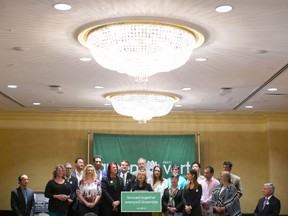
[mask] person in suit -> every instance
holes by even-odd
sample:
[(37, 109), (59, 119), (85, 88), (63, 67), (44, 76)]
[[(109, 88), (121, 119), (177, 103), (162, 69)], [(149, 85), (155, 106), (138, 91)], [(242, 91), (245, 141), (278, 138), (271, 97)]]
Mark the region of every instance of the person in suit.
[(103, 207), (103, 212), (102, 212), (104, 216), (120, 216), (121, 214), (120, 204), (121, 202), (121, 190), (122, 192), (124, 187), (122, 178), (121, 178), (117, 175), (118, 173), (118, 166), (116, 162), (110, 162), (108, 166), (108, 170), (107, 175), (102, 178), (101, 186), (102, 190), (102, 201), (101, 203)]
[(134, 174), (129, 173), (128, 168), (129, 170), (129, 161), (127, 160), (122, 160), (120, 164), (121, 171), (120, 172), (118, 175), (119, 176), (123, 179), (124, 187), (123, 191), (129, 191), (131, 190), (131, 186), (135, 183), (136, 179), (136, 176), (132, 175)]
[(227, 216), (225, 215), (234, 216), (242, 216), (241, 211), (239, 198), (237, 190), (235, 185), (231, 183), (231, 176), (229, 172), (227, 171), (223, 171), (220, 176), (220, 185), (215, 186), (213, 190), (212, 191), (212, 198), (211, 202), (213, 210), (214, 215), (221, 216)]
[(84, 159), (81, 157), (79, 157), (75, 159), (75, 170), (72, 172), (71, 176), (73, 176), (77, 178), (78, 182), (78, 185), (82, 179), (83, 175), (84, 163)]
[(67, 201), (69, 201), (69, 205), (68, 216), (76, 216), (77, 214), (77, 207), (73, 208), (73, 207), (75, 204), (77, 198), (76, 191), (76, 190), (78, 186), (78, 181), (76, 177), (72, 176), (72, 165), (70, 163), (66, 163), (64, 164), (65, 170), (65, 178), (69, 185), (71, 189), (70, 199)]
[(231, 179), (231, 183), (235, 185), (237, 189), (239, 198), (243, 195), (243, 190), (240, 177), (231, 173), (233, 165), (234, 164), (230, 161), (224, 161), (223, 164), (223, 171), (228, 171), (230, 173)]
[(134, 171), (132, 174), (136, 176), (137, 176), (139, 171), (141, 170), (145, 170), (147, 178), (147, 180), (150, 178), (152, 178), (153, 174), (149, 169), (147, 169), (146, 159), (145, 159), (141, 157), (137, 160), (137, 162), (138, 170)]
[(281, 208), (281, 204), (280, 200), (275, 197), (274, 194), (275, 190), (275, 186), (271, 183), (265, 183), (263, 187), (263, 193), (264, 197), (260, 198), (254, 212), (254, 216), (278, 216), (280, 213)]
[(13, 214), (13, 215), (18, 216), (33, 216), (34, 214), (35, 206), (34, 193), (31, 189), (27, 187), (28, 185), (28, 176), (25, 174), (23, 174), (18, 177), (18, 182), (20, 186), (12, 191), (11, 192), (11, 206)]
[(96, 178), (101, 182), (103, 176), (107, 176), (107, 174), (106, 170), (101, 170), (102, 166), (102, 158), (103, 160), (102, 156), (98, 155), (95, 155), (93, 158), (95, 168), (96, 172)]
[(165, 215), (166, 216), (182, 216), (183, 206), (183, 202), (182, 198), (183, 194), (183, 189), (181, 189), (178, 185), (179, 176), (177, 175), (172, 175), (171, 178), (171, 184), (170, 188), (166, 188), (164, 191), (162, 198), (162, 209)]

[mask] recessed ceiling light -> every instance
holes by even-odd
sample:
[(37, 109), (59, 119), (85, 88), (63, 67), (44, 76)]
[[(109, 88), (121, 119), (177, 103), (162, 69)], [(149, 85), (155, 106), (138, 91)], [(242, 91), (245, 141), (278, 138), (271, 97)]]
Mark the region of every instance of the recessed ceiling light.
[(69, 10), (72, 8), (71, 5), (63, 3), (58, 3), (60, 4), (55, 4), (54, 7), (55, 9), (64, 11)]
[(99, 86), (94, 86), (95, 89), (103, 89), (105, 87)]
[(17, 88), (17, 85), (7, 85), (8, 88)]
[(111, 104), (110, 103), (106, 103), (103, 105), (107, 106), (111, 106)]
[(195, 58), (195, 61), (203, 62), (208, 60), (205, 58)]
[(38, 106), (42, 104), (38, 102), (34, 102), (33, 105)]
[(215, 9), (216, 11), (216, 12), (220, 13), (224, 13), (228, 12), (232, 10), (232, 6), (228, 5), (223, 5), (221, 6), (220, 6)]
[(185, 87), (181, 89), (184, 91), (188, 91), (192, 89), (189, 87)]
[(245, 108), (250, 109), (254, 108), (253, 107), (252, 105), (248, 105), (246, 106), (245, 107)]
[(18, 51), (30, 51), (30, 48), (28, 47), (13, 47), (13, 50)]
[(180, 104), (176, 104), (173, 106), (178, 107), (182, 107), (182, 105)]
[(273, 91), (271, 92), (276, 91), (279, 89), (275, 88), (268, 88), (268, 91)]
[(92, 60), (93, 59), (86, 57), (81, 58), (79, 59), (84, 62), (88, 62)]

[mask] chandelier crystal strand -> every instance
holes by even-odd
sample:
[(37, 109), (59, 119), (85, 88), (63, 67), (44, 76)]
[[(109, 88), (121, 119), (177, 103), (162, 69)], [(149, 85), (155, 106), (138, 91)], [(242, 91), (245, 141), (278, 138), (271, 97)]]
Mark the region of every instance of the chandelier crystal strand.
[(123, 93), (113, 94), (106, 97), (108, 99), (112, 102), (113, 107), (117, 113), (121, 115), (130, 116), (135, 120), (136, 120), (140, 123), (145, 123), (150, 120), (154, 117), (158, 117), (166, 115), (170, 112), (175, 102), (179, 100), (177, 96), (158, 93), (137, 92), (131, 93)]
[[(136, 80), (144, 80), (153, 75), (160, 72), (168, 72), (184, 65), (189, 59), (194, 48), (201, 45), (204, 41), (204, 37), (200, 37), (198, 42), (199, 36), (195, 36), (194, 32), (182, 27), (176, 25), (159, 23), (148, 23), (144, 22), (136, 23), (125, 22), (123, 23), (109, 24), (93, 28), (84, 34), (88, 37), (84, 43), (90, 50), (96, 62), (105, 68), (121, 73), (125, 73), (136, 78)], [(83, 42), (80, 37), (80, 43), (84, 44)]]

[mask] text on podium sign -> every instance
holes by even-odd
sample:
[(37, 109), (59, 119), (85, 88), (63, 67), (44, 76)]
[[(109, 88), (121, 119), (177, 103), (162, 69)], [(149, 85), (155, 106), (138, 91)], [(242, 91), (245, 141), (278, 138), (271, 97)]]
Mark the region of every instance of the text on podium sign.
[(161, 212), (162, 210), (161, 196), (160, 192), (137, 191), (136, 191), (132, 192), (121, 192), (121, 211), (124, 212)]

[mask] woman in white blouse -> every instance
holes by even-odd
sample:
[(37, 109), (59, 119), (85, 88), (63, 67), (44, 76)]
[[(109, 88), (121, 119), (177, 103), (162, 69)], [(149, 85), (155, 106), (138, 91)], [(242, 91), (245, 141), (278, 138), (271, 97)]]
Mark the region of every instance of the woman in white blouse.
[[(167, 187), (167, 181), (164, 177), (163, 179), (163, 173), (162, 169), (159, 165), (155, 165), (153, 169), (153, 177), (147, 180), (149, 181), (147, 181), (152, 187), (154, 192), (160, 192), (162, 198), (164, 191)], [(156, 212), (152, 213), (152, 216), (162, 216), (162, 213), (160, 212)]]
[(87, 213), (92, 212), (96, 214), (100, 213), (99, 212), (98, 205), (97, 205), (101, 197), (101, 183), (96, 178), (96, 171), (93, 165), (89, 164), (85, 166), (82, 179), (79, 183), (79, 187), (77, 191), (77, 196), (80, 201), (79, 206), (79, 215), (82, 216)]

